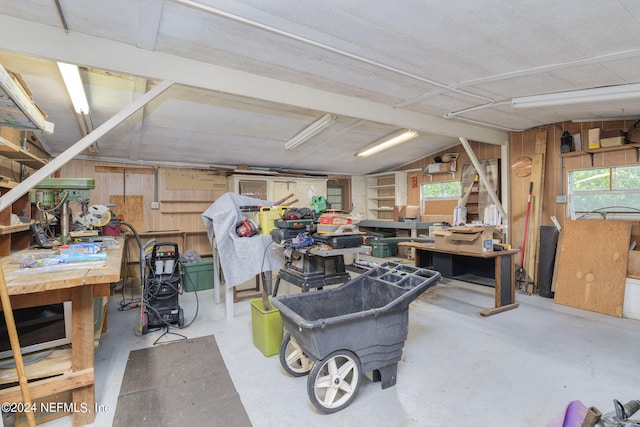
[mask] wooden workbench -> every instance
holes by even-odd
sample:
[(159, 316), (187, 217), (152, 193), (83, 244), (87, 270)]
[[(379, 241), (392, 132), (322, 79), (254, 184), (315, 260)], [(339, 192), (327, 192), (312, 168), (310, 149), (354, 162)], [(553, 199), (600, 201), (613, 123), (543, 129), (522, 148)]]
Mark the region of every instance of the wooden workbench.
[[(73, 413), (73, 425), (79, 426), (93, 423), (95, 415), (94, 332), (94, 314), (93, 310), (94, 298), (110, 296), (110, 283), (119, 281), (124, 241), (119, 238), (120, 248), (107, 250), (108, 258), (105, 266), (95, 267), (87, 267), (69, 270), (41, 273), (34, 273), (33, 269), (20, 270), (18, 264), (12, 262), (12, 256), (6, 256), (1, 260), (13, 309), (72, 301), (72, 336), (70, 370), (61, 374), (57, 372), (47, 379), (29, 382), (30, 395), (33, 400), (65, 391), (72, 390), (73, 407), (78, 408)], [(21, 402), (22, 398), (19, 386), (0, 390), (0, 402)]]
[[(454, 256), (470, 257), (481, 259), (494, 260), (495, 288), (495, 307), (484, 310), (480, 313), (483, 316), (488, 316), (516, 308), (519, 304), (515, 302), (515, 279), (513, 266), (514, 266), (513, 256), (520, 251), (516, 249), (478, 253), (445, 250), (436, 248), (422, 243), (412, 242), (402, 242), (398, 244), (416, 249), (415, 250), (415, 265), (418, 267), (429, 267), (430, 263), (428, 257), (433, 253), (449, 255), (453, 259)], [(447, 276), (446, 272), (441, 272), (442, 276)]]

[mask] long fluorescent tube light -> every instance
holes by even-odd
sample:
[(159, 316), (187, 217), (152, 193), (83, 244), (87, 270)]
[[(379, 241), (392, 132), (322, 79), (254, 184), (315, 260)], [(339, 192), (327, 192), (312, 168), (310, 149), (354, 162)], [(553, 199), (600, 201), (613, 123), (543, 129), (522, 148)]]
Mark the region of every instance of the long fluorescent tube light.
[(80, 77), (79, 70), (76, 65), (58, 62), (58, 65), (66, 87), (74, 108), (77, 114), (89, 114), (89, 107), (86, 95), (82, 81)]
[(379, 141), (373, 143), (363, 149), (356, 152), (354, 156), (367, 157), (385, 150), (419, 136), (418, 131), (407, 129), (393, 134)]
[(560, 92), (547, 94), (513, 98), (511, 104), (513, 108), (530, 108), (565, 105), (583, 103), (602, 102), (629, 99), (640, 98), (640, 83), (631, 84), (572, 91)]
[(335, 116), (330, 114), (326, 114), (286, 142), (284, 145), (285, 150), (291, 150), (302, 144), (321, 132), (332, 124), (335, 120)]

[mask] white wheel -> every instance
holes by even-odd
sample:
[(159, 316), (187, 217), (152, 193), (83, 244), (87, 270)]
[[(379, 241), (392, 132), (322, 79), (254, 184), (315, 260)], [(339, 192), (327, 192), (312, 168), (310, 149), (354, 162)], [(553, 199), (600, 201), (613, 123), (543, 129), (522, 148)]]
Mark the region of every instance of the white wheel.
[(313, 368), (313, 361), (306, 356), (301, 348), (296, 341), (295, 338), (288, 334), (286, 334), (281, 345), (280, 352), (280, 361), (282, 366), (287, 373), (295, 377), (305, 376)]
[(352, 352), (345, 350), (338, 350), (316, 364), (311, 371), (308, 379), (307, 386), (308, 396), (315, 407), (319, 410), (325, 413), (333, 413), (341, 410), (350, 404), (355, 397), (359, 388), (361, 381), (361, 365), (357, 356)]

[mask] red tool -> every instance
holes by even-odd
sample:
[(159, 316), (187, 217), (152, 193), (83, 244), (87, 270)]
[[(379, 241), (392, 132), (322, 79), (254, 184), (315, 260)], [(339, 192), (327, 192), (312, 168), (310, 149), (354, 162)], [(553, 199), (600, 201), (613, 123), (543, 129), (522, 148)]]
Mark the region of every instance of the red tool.
[[(521, 259), (520, 266), (516, 272), (516, 280), (518, 283), (518, 288), (520, 292), (526, 293), (527, 283), (527, 275), (524, 267), (524, 263), (526, 250), (526, 246), (529, 224), (531, 202), (532, 198), (533, 182), (529, 182), (529, 188), (525, 220), (525, 224), (523, 236), (523, 241), (521, 253)], [(522, 283), (524, 283), (524, 292), (522, 289)]]

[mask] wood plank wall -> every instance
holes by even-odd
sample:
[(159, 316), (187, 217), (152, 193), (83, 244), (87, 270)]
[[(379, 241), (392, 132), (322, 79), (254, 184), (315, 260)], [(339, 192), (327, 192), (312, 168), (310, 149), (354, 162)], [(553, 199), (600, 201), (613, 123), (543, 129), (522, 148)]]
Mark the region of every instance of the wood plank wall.
[[(512, 132), (509, 136), (509, 154), (512, 161), (520, 156), (527, 156), (532, 158), (535, 151), (535, 136), (537, 132), (547, 130), (547, 143), (545, 161), (544, 186), (541, 225), (554, 225), (550, 217), (555, 216), (562, 226), (568, 215), (567, 204), (556, 203), (556, 195), (567, 194), (567, 178), (569, 170), (591, 168), (591, 158), (588, 154), (565, 157), (562, 178), (561, 174), (560, 140), (565, 129), (571, 134), (580, 134), (583, 147), (588, 144), (588, 129), (599, 128), (606, 130), (621, 130), (626, 131), (635, 124), (635, 120), (629, 121), (600, 121), (576, 123), (572, 122), (563, 122), (521, 132)], [(433, 175), (433, 181), (459, 180), (462, 165), (470, 161), (461, 144), (418, 160), (402, 167), (401, 170), (421, 169), (417, 172), (408, 172), (408, 205), (419, 205), (419, 188), (422, 183), (430, 182), (430, 178), (421, 172), (428, 164), (432, 163), (435, 156), (440, 156), (445, 153), (458, 153), (457, 171), (453, 179), (450, 174)], [(522, 243), (529, 177), (518, 177), (512, 171), (509, 178), (511, 185), (510, 203), (511, 245), (519, 248)], [(635, 149), (598, 153), (594, 154), (594, 167), (604, 167), (628, 165), (637, 165)], [(501, 157), (500, 146), (475, 142), (470, 143), (479, 160)], [(638, 234), (637, 226), (633, 228), (632, 234)]]
[[(542, 216), (540, 225), (554, 225), (550, 217), (555, 216), (562, 226), (569, 215), (567, 204), (556, 203), (556, 196), (567, 194), (567, 182), (568, 172), (572, 170), (592, 168), (590, 154), (569, 156), (561, 158), (560, 153), (560, 142), (562, 134), (566, 129), (571, 135), (580, 134), (583, 150), (588, 146), (588, 130), (594, 128), (600, 128), (604, 130), (621, 130), (626, 131), (635, 124), (635, 120), (630, 121), (600, 121), (575, 123), (571, 122), (563, 122), (523, 132), (515, 132), (510, 134), (510, 156), (512, 160), (522, 155), (532, 157), (534, 152), (534, 140), (536, 132), (543, 130), (547, 130), (547, 145), (545, 163), (544, 188)], [(522, 236), (523, 221), (526, 205), (528, 177), (516, 177), (512, 172), (511, 177), (511, 215), (514, 228), (514, 241), (516, 246), (521, 242)], [(620, 151), (606, 151), (594, 154), (594, 168), (630, 165), (637, 165), (635, 149), (629, 149)], [(563, 166), (562, 177), (561, 172), (562, 162)]]
[(154, 168), (137, 165), (128, 165), (81, 160), (73, 160), (61, 168), (59, 175), (65, 178), (79, 177), (94, 178), (96, 182), (96, 188), (91, 190), (90, 204), (107, 204), (115, 200), (127, 200), (126, 206), (117, 206), (111, 209), (117, 214), (123, 214), (126, 221), (130, 220), (138, 232), (148, 235), (160, 231), (179, 231), (186, 234), (187, 240), (184, 247), (180, 249), (183, 254), (187, 250), (195, 250), (199, 253), (210, 254), (211, 249), (201, 215), (217, 198), (226, 192), (226, 177), (214, 175), (210, 171), (195, 169), (162, 167), (158, 168), (158, 199), (160, 203), (160, 209), (151, 209), (151, 203), (154, 199)]
[[(408, 200), (408, 206), (420, 206), (420, 188), (423, 183), (460, 180), (462, 167), (466, 163), (470, 163), (469, 157), (461, 144), (458, 144), (440, 152), (435, 153), (399, 168), (399, 170), (407, 170), (420, 169), (417, 171), (408, 172), (407, 182)], [(458, 153), (458, 158), (456, 164), (456, 171), (453, 175), (449, 173), (433, 174), (431, 178), (424, 175), (423, 171), (428, 164), (434, 163), (434, 158), (446, 153)], [(501, 150), (500, 146), (470, 141), (473, 150), (479, 160), (483, 160), (497, 158), (501, 158)], [(453, 219), (453, 208), (456, 204), (445, 203), (441, 203), (444, 210), (451, 210), (447, 214), (442, 210), (438, 208), (436, 210), (438, 215), (430, 215), (432, 221), (446, 221), (451, 222)]]

